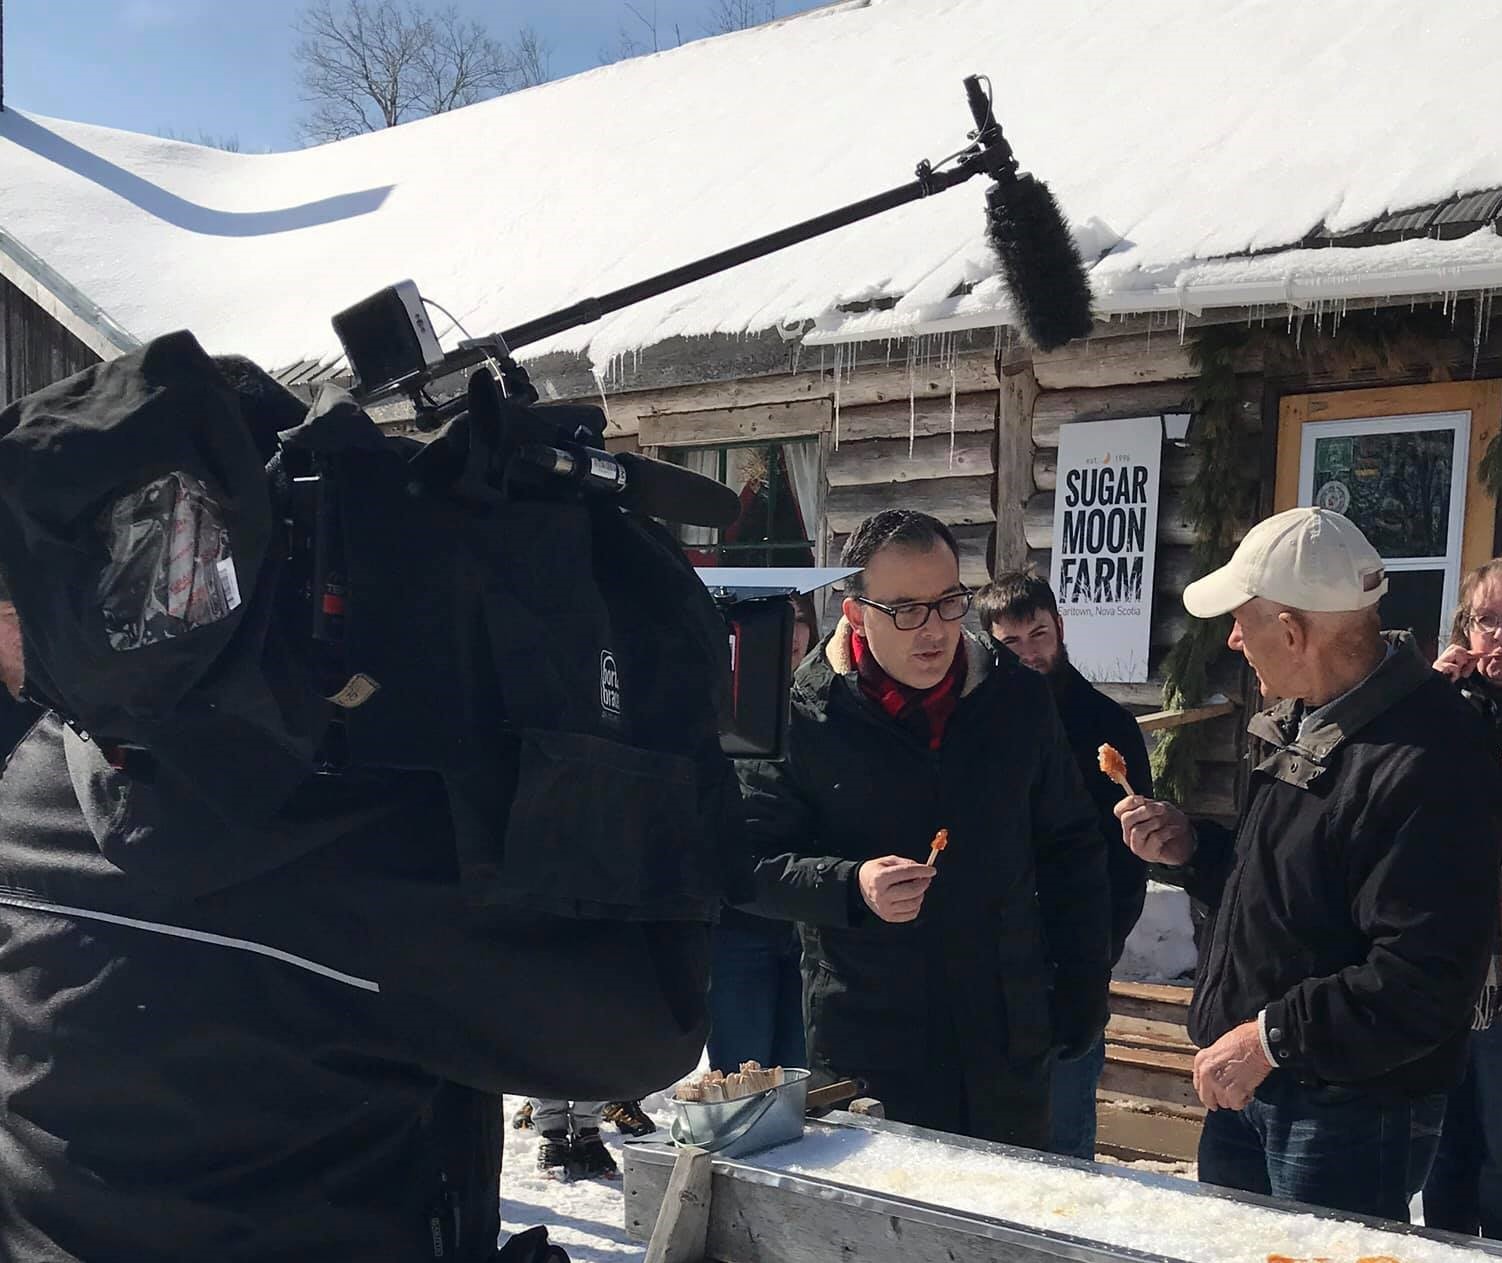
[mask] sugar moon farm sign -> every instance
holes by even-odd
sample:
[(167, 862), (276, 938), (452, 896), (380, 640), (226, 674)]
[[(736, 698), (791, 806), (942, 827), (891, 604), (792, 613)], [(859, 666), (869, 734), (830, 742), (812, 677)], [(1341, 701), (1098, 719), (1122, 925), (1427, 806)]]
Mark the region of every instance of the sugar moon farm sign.
[(1069, 424), (1060, 429), (1051, 575), (1071, 660), (1088, 679), (1113, 683), (1147, 680), (1162, 444), (1161, 419), (1154, 417)]

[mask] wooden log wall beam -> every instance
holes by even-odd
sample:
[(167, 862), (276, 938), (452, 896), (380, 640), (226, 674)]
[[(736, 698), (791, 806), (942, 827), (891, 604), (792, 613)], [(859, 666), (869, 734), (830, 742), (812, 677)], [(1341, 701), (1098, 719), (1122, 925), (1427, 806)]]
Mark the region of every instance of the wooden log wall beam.
[(1036, 489), (1033, 474), (1032, 418), (1039, 387), (1031, 367), (1025, 365), (1004, 374), (1000, 395), (996, 441), (996, 532), (995, 563), (997, 574), (1015, 568), (1025, 560), (1027, 544), (1024, 522), (1025, 507)]
[(823, 398), (799, 401), (656, 415), (641, 418), (638, 433), (639, 447), (658, 447), (768, 441), (822, 434), (831, 427), (831, 404)]
[[(1190, 389), (1192, 383), (1186, 381), (1124, 385), (1100, 388), (1042, 391), (1033, 410), (1033, 441), (1040, 448), (1058, 447), (1060, 426), (1074, 422), (1113, 419), (1188, 410), (1191, 406)], [(1259, 432), (1262, 427), (1262, 378), (1253, 376), (1242, 379), (1243, 393), (1239, 420), (1250, 432)]]
[[(1176, 332), (1167, 334), (1142, 334), (1123, 337), (1076, 340), (1055, 351), (1034, 353), (1034, 371), (1040, 386), (1046, 390), (1103, 387), (1126, 384), (1172, 381), (1194, 377), (1197, 373), (1191, 360), (1189, 342), (1180, 342)], [(1238, 363), (1238, 372), (1260, 372), (1262, 364), (1260, 352), (1254, 349), (1244, 353)]]
[(826, 462), (827, 477), (831, 488), (880, 483), (902, 484), (919, 480), (988, 475), (993, 472), (991, 436), (986, 432), (970, 431), (936, 435), (916, 439), (910, 444), (907, 438), (875, 439), (858, 442), (843, 442), (839, 448), (830, 452)]
[(911, 433), (915, 438), (948, 435), (952, 428), (957, 433), (991, 432), (995, 424), (996, 389), (992, 388), (975, 393), (957, 395), (952, 414), (948, 396), (915, 399), (911, 407), (908, 400), (847, 407), (843, 394), (838, 437), (840, 445), (874, 439), (907, 439)]
[[(642, 418), (664, 414), (731, 409), (812, 400), (833, 400), (836, 392), (835, 374), (831, 368), (643, 391), (626, 391), (607, 394), (608, 434), (638, 433)], [(839, 381), (842, 427), (844, 410), (885, 403), (907, 405), (909, 400), (941, 400), (947, 430), (947, 405), (952, 390), (960, 396), (997, 389), (995, 357), (989, 353), (956, 356), (952, 368), (935, 363), (916, 363), (911, 373), (905, 363), (862, 365)]]
[(991, 475), (933, 478), (912, 481), (830, 487), (826, 503), (826, 519), (829, 529), (836, 534), (848, 534), (865, 518), (882, 509), (902, 507), (927, 513), (952, 526), (990, 524), (995, 517)]
[[(989, 582), (990, 574), (987, 564), (987, 553), (990, 541), (991, 529), (988, 525), (951, 526), (959, 547), (960, 575), (962, 582), (975, 588)], [(849, 537), (848, 532), (832, 536), (829, 553), (830, 564), (835, 565)]]

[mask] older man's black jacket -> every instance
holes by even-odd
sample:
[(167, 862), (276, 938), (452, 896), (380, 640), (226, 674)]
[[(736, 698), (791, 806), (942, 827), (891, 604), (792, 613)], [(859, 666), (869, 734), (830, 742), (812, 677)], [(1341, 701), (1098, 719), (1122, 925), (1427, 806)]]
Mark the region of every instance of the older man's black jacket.
[(1191, 1037), (1202, 1047), (1266, 1009), (1266, 1033), (1279, 1068), (1310, 1085), (1342, 1085), (1389, 1098), (1441, 1092), (1458, 1080), (1474, 1002), (1483, 982), (1498, 920), (1499, 857), (1502, 853), (1497, 776), (1484, 723), (1403, 639), (1371, 678), (1335, 703), (1300, 737), (1301, 705), (1290, 701), (1255, 717), (1249, 730), (1271, 743), (1272, 753), (1256, 767), (1234, 839), (1224, 829), (1201, 824), (1197, 852), (1188, 868), (1163, 870), (1216, 909), (1209, 946), (1201, 961), (1190, 1023)]
[[(1006, 1089), (1014, 1067), (1031, 1067), (1052, 1049), (1083, 1052), (1103, 1028), (1109, 958), (1107, 882), (1098, 826), (1044, 679), (988, 639), (964, 638), (968, 670), (962, 696), (935, 752), (861, 694), (850, 659), (848, 625), (842, 623), (801, 668), (795, 681), (787, 759), (742, 768), (750, 838), (757, 852), (760, 907), (801, 923), (809, 1042), (814, 1064), (842, 1073), (883, 1075), (908, 1069), (963, 1083), (971, 1130), (982, 1135), (1008, 1135)], [(883, 923), (864, 906), (855, 878), (862, 862), (892, 853), (924, 861), (937, 828), (949, 828), (950, 840), (916, 922)]]

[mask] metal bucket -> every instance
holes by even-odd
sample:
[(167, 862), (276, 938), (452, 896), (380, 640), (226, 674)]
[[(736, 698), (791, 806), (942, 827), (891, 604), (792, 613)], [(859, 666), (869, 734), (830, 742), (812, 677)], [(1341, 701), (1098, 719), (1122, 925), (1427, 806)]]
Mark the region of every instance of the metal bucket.
[(798, 1139), (803, 1135), (810, 1072), (805, 1069), (784, 1069), (784, 1081), (781, 1086), (723, 1103), (671, 1100), (675, 1115), (671, 1130), (673, 1141), (680, 1146), (695, 1146), (725, 1157), (741, 1157)]

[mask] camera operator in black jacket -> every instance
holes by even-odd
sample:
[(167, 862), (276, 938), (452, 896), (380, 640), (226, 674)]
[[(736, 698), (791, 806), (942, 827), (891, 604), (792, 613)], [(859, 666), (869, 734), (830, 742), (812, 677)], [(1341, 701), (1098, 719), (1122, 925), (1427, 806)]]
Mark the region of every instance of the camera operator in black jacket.
[(1209, 1111), (1198, 1158), (1202, 1181), (1401, 1221), (1432, 1160), (1445, 1093), (1459, 1078), (1475, 1000), (1485, 976), (1497, 924), (1499, 849), (1497, 782), (1483, 725), (1443, 678), (1419, 658), (1408, 636), (1381, 636), (1376, 606), (1388, 586), (1382, 559), (1351, 521), (1325, 510), (1304, 508), (1280, 513), (1253, 528), (1228, 564), (1185, 590), (1185, 606), (1196, 618), (1235, 613), (1229, 642), (1256, 671), (1264, 693), (1286, 699), (1248, 725), (1272, 751), (1256, 766), (1234, 838), (1214, 825), (1190, 822), (1169, 804), (1129, 797), (1115, 808), (1129, 846), (1214, 909), (1209, 945), (1201, 959), (1190, 1020), (1196, 1090)]
[[(467, 822), (446, 771), (361, 766), (337, 749), (315, 759), (310, 720), (331, 704), (307, 683), (306, 608), (287, 571), (268, 458), (285, 450), (306, 409), (252, 365), (210, 360), (187, 334), (169, 336), (10, 406), (0, 422), (0, 680), (45, 706), (0, 776), (0, 1258), (26, 1263), (494, 1260), (501, 1092), (603, 1099), (637, 1096), (692, 1068), (704, 1043), (708, 915), (722, 893), (714, 888), (656, 919), (562, 913), (504, 900), (496, 869), (513, 853), (558, 871), (557, 903), (582, 879), (577, 846), (597, 846), (600, 866), (639, 859), (651, 832), (624, 833), (587, 813), (659, 820), (667, 794), (702, 792), (706, 819), (740, 826), (734, 775), (718, 749), (712, 702), (694, 681), (669, 700), (718, 780), (652, 782), (650, 765), (673, 759), (579, 732), (532, 732), (528, 754), (487, 746), (474, 774), (495, 790), (495, 808)], [(581, 714), (601, 713), (601, 652), (569, 598), (605, 599), (582, 549), (573, 568), (536, 544), (552, 530), (598, 531), (597, 548), (629, 547), (635, 526), (580, 504), (534, 501), (514, 510), (536, 527), (495, 560), (531, 574), (542, 597), (570, 610), (567, 627), (516, 602), (507, 626), (533, 674), (507, 676), (510, 717), (528, 686), (565, 680), (561, 643), (579, 637)], [(439, 572), (472, 544), (457, 507), (453, 532), (422, 540), (424, 503), (405, 495), (391, 552), (349, 576), (351, 632), (405, 655), (404, 622), (371, 622), (381, 596), (440, 633), (470, 591), (380, 582), (387, 565)], [(656, 630), (634, 621), (627, 606), (610, 642), (623, 683), (601, 723), (639, 723), (651, 697), (640, 672)], [(674, 582), (663, 619), (719, 624), (703, 586), (666, 544), (663, 567), (644, 544), (630, 583)], [(567, 997), (613, 1035), (608, 1048), (547, 1038), (513, 1016)], [(321, 416), (367, 460), (359, 472), (411, 477), (369, 419), (346, 400)], [(376, 709), (397, 691), (386, 671), (352, 678), (341, 704)], [(485, 847), (486, 831), (514, 824), (528, 775), (544, 780), (506, 850)], [(638, 771), (632, 782), (581, 754), (606, 746)], [(418, 641), (434, 690), (445, 686), (432, 639)], [(446, 705), (434, 731), (479, 740)], [(594, 773), (599, 780), (569, 801), (548, 786)], [(548, 1263), (548, 1248), (531, 1237), (506, 1257)], [(694, 857), (692, 834), (672, 838), (679, 870)]]
[[(850, 537), (841, 563), (865, 568), (847, 581), (843, 620), (802, 665), (795, 680), (787, 759), (743, 767), (750, 843), (758, 856), (758, 906), (800, 923), (810, 1056), (818, 1072), (863, 1078), (896, 1121), (1036, 1148), (1047, 1145), (1049, 1080), (1053, 1056), (1078, 1057), (1091, 1047), (1104, 1026), (1109, 944), (1108, 888), (1097, 823), (1043, 679), (993, 642), (960, 631), (971, 597), (959, 580), (957, 546), (944, 524), (920, 513), (892, 510), (868, 518)], [(937, 830), (949, 829), (949, 843), (933, 868), (926, 861)]]

